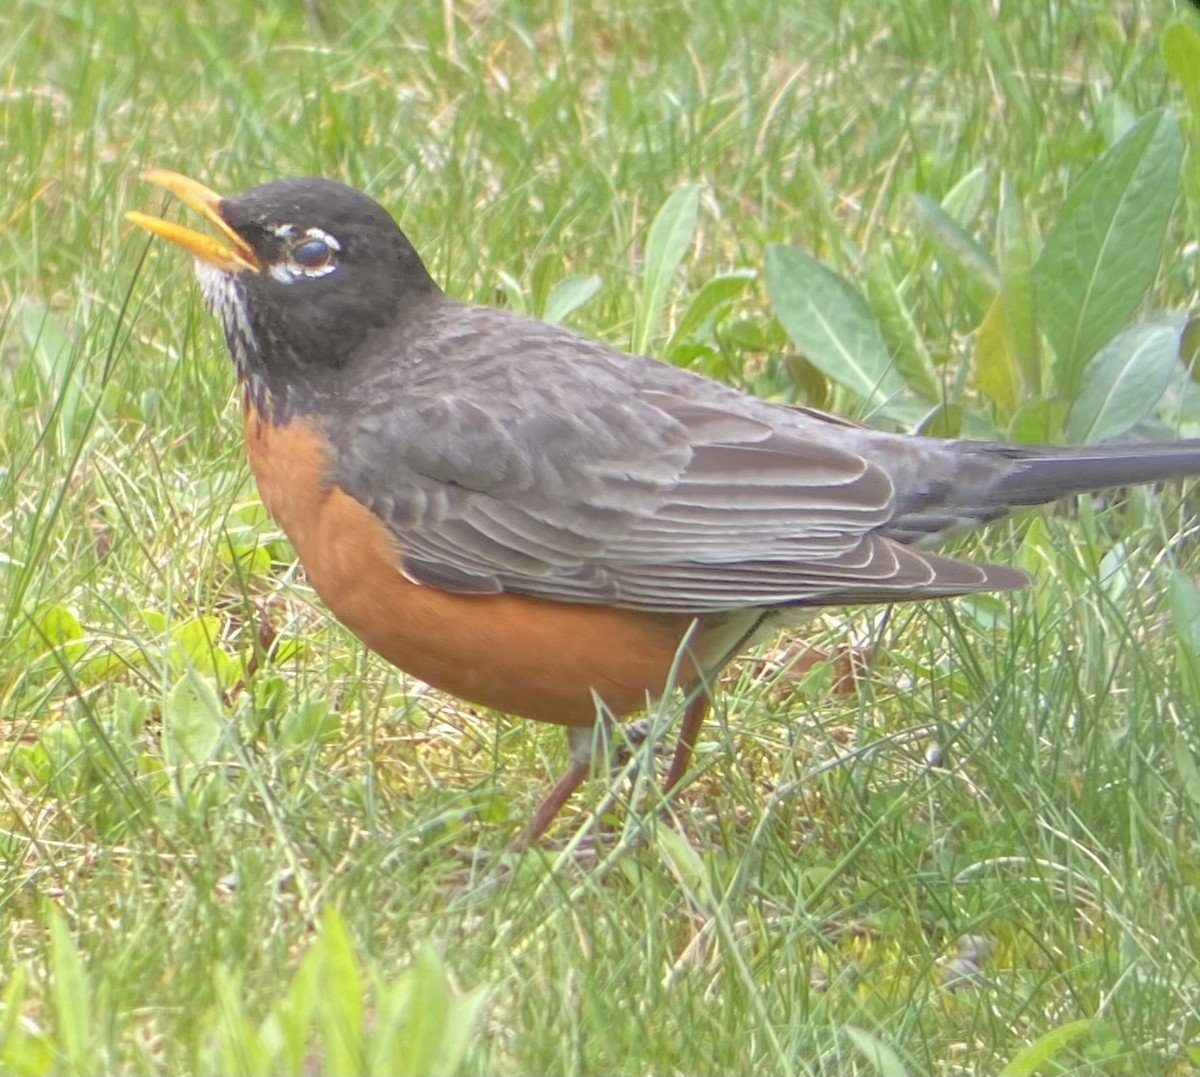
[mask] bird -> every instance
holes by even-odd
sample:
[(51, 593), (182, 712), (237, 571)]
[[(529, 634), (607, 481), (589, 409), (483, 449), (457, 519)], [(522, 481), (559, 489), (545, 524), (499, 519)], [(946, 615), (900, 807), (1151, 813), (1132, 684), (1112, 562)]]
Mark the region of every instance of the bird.
[(476, 705), (565, 728), (572, 762), (528, 823), (527, 839), (540, 839), (592, 769), (598, 726), (636, 715), (673, 688), (686, 691), (686, 705), (663, 786), (669, 794), (685, 779), (719, 671), (752, 644), (824, 608), (940, 598), (1026, 587), (1030, 578), (1014, 568), (950, 558), (929, 548), (1020, 508), (1092, 491), (1200, 474), (1200, 439), (1124, 445), (1037, 447), (879, 431), (806, 407), (770, 402), (664, 361), (621, 352), (580, 334), (505, 310), (461, 301), (444, 292), (389, 212), (366, 194), (326, 178), (285, 178), (228, 198), (177, 172), (153, 168), (143, 177), (197, 212), (215, 234), (134, 210), (128, 221), (192, 254), (203, 299), (220, 321), (241, 389), (245, 446), (262, 502), (289, 539), (314, 590), (335, 617), (372, 651), (421, 681)]

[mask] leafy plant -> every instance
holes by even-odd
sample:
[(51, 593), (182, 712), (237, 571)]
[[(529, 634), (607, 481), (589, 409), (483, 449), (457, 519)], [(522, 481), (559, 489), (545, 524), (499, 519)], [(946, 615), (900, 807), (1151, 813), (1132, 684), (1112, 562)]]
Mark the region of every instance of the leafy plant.
[(446, 1074), (458, 1072), (475, 1031), (486, 996), (482, 989), (457, 994), (440, 958), (429, 946), (418, 948), (410, 968), (388, 981), (374, 962), (364, 965), (357, 956), (341, 917), (331, 908), (325, 911), (318, 934), (299, 963), (289, 986), (261, 1021), (248, 1014), (236, 974), (221, 966), (214, 972), (217, 1006), (203, 1040), (206, 1072), (251, 1075), (255, 1073), (397, 1075)]
[[(482, 989), (459, 993), (438, 955), (428, 945), (418, 949), (409, 968), (390, 980), (375, 962), (359, 960), (339, 913), (328, 907), (317, 932), (290, 981), (261, 1019), (251, 1013), (237, 973), (220, 964), (212, 972), (215, 1002), (212, 1012), (197, 1017), (198, 1070), (216, 1074), (249, 1075), (261, 1073), (394, 1075), (451, 1074), (460, 1071), (466, 1049), (472, 1041), (486, 997)], [(13, 969), (0, 1002), (0, 1071), (26, 1075), (95, 1073), (102, 1050), (99, 1031), (115, 1021), (105, 1004), (104, 994), (60, 913), (52, 909), (46, 915), (51, 939), (45, 1025), (20, 1018), (31, 993), (27, 967)]]
[(916, 217), (943, 272), (957, 278), (960, 294), (979, 303), (983, 311), (962, 378), (947, 366), (939, 373), (922, 345), (887, 256), (876, 249), (866, 262), (867, 295), (833, 270), (792, 246), (771, 246), (764, 261), (767, 289), (776, 313), (795, 345), (824, 376), (850, 393), (865, 410), (902, 425), (928, 429), (934, 414), (941, 420), (938, 433), (961, 433), (967, 403), (976, 398), (987, 404), (987, 419), (976, 416), (971, 432), (1023, 441), (1100, 441), (1128, 434), (1157, 409), (1174, 409), (1173, 422), (1200, 423), (1200, 406), (1190, 384), (1189, 320), (1171, 312), (1129, 325), (1154, 284), (1180, 179), (1184, 147), (1177, 118), (1159, 109), (1137, 121), (1087, 170), (1071, 190), (1039, 250), (1033, 237), (1036, 232), (1010, 178), (1001, 175), (997, 190), (992, 255), (962, 227), (949, 206), (918, 195)]

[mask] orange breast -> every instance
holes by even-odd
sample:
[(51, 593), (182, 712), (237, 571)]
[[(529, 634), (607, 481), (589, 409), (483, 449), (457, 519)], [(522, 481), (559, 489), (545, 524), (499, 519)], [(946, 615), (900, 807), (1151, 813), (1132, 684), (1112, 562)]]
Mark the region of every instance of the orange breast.
[(292, 542), (311, 583), (333, 614), (372, 650), (413, 676), (466, 700), (539, 721), (568, 725), (592, 725), (595, 715), (593, 689), (618, 717), (637, 711), (664, 690), (679, 645), (693, 620), (685, 615), (656, 615), (509, 595), (483, 596), (455, 595), (409, 581), (401, 573), (398, 547), (380, 519), (326, 479), (326, 449), (321, 437), (300, 419), (276, 428), (260, 421), (249, 402), (244, 413), (248, 456), (264, 504)]

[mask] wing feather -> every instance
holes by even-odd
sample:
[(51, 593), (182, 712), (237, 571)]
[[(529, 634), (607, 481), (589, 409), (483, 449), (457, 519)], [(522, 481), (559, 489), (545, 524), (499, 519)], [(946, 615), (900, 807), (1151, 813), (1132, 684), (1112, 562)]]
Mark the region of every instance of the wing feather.
[[(609, 604), (652, 611), (701, 613), (752, 607), (835, 604), (956, 594), (978, 589), (1022, 586), (1025, 577), (1010, 570), (971, 565), (908, 548), (882, 534), (895, 514), (895, 491), (887, 472), (861, 451), (859, 428), (800, 409), (774, 406), (664, 364), (624, 356), (562, 330), (474, 308), (452, 307), (477, 330), (431, 326), (404, 354), (388, 356), (382, 370), (365, 373), (351, 424), (326, 433), (335, 450), (335, 481), (387, 521), (396, 539), (405, 574), (419, 582), (463, 593), (516, 593), (558, 601)], [(404, 400), (398, 411), (387, 410), (385, 401)]]

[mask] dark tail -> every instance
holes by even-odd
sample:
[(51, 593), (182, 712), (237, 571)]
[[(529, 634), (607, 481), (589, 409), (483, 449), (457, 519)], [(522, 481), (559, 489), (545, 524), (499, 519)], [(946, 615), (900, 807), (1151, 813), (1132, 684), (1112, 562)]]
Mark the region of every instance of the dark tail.
[(1007, 514), (1012, 508), (1042, 504), (1070, 495), (1200, 475), (1200, 439), (1136, 445), (1077, 447), (1030, 447), (966, 441), (945, 442), (923, 441), (922, 452), (904, 458), (901, 466), (889, 468), (896, 486), (896, 514), (882, 530), (891, 538), (902, 543), (926, 546), (936, 545), (952, 535), (978, 527)]
[(998, 454), (1010, 457), (1011, 466), (998, 476), (989, 493), (997, 505), (1024, 506), (1046, 503), (1065, 496), (1117, 487), (1171, 480), (1200, 474), (1200, 439), (1165, 443), (1152, 443), (1139, 445), (1056, 448), (994, 447)]

